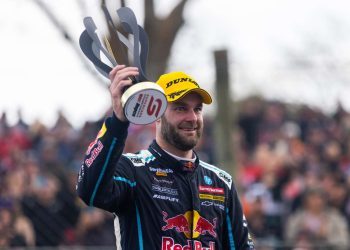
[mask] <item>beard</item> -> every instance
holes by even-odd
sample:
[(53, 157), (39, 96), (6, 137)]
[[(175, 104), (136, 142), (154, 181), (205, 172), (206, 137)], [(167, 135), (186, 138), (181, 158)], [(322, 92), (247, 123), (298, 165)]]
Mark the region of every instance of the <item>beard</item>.
[(203, 127), (201, 123), (194, 124), (185, 122), (181, 124), (180, 125), (180, 126), (185, 127), (197, 127), (197, 128), (195, 132), (195, 136), (187, 136), (180, 134), (180, 132), (178, 128), (167, 121), (167, 120), (164, 115), (161, 119), (161, 133), (164, 140), (176, 148), (182, 151), (185, 151), (192, 150), (197, 144), (202, 135)]

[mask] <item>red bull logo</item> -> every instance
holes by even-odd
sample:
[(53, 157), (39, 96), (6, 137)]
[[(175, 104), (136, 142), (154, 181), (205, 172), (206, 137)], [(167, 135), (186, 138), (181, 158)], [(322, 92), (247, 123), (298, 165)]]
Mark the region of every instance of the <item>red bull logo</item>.
[(215, 237), (217, 236), (215, 231), (216, 225), (216, 218), (213, 219), (213, 223), (209, 222), (209, 221), (202, 217), (200, 217), (197, 222), (196, 226), (194, 230), (194, 232), (198, 232), (201, 235), (203, 235), (207, 233)]
[(167, 219), (168, 215), (167, 213), (163, 211), (163, 221), (167, 224), (161, 228), (163, 229), (161, 230), (166, 231), (171, 229), (175, 229), (178, 232), (190, 233), (190, 229), (188, 221), (185, 215), (180, 214), (173, 217)]
[[(203, 245), (200, 241), (194, 240), (195, 241), (189, 240), (188, 240), (186, 245), (183, 246), (179, 244), (175, 244), (174, 241), (174, 239), (170, 237), (162, 237), (162, 250), (215, 250), (215, 242), (210, 241), (209, 243), (209, 247), (203, 247)], [(192, 246), (193, 244), (193, 248)]]
[[(184, 214), (177, 215), (173, 217), (168, 218), (168, 214), (163, 211), (163, 220), (166, 224), (162, 228), (163, 231), (171, 230), (175, 229), (178, 232), (184, 233), (187, 238), (197, 238), (201, 235), (208, 234), (216, 238), (217, 234), (216, 235), (217, 218), (214, 218), (212, 222), (211, 222), (200, 215), (198, 211), (194, 210), (195, 211), (188, 211)], [(191, 228), (193, 228), (192, 236), (191, 233)]]

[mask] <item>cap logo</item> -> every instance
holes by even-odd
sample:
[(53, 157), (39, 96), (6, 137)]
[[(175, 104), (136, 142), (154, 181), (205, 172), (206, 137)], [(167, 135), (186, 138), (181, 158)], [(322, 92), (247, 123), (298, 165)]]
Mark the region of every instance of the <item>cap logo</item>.
[(179, 79), (175, 79), (171, 81), (166, 84), (166, 88), (168, 88), (174, 84), (175, 84), (182, 82), (190, 82), (194, 84), (198, 87), (199, 87), (198, 83), (190, 78), (177, 78)]
[(187, 91), (187, 89), (182, 90), (178, 91), (177, 91), (167, 95), (170, 99), (174, 99), (176, 96), (180, 96), (182, 93)]

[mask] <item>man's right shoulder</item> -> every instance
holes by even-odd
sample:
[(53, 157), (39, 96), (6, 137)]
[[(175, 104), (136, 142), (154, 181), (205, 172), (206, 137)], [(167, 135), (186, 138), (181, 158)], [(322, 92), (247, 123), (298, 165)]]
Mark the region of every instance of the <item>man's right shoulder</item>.
[(132, 164), (132, 165), (136, 167), (140, 167), (144, 166), (154, 160), (155, 160), (155, 156), (148, 150), (142, 150), (136, 153), (126, 153), (122, 155), (129, 160)]

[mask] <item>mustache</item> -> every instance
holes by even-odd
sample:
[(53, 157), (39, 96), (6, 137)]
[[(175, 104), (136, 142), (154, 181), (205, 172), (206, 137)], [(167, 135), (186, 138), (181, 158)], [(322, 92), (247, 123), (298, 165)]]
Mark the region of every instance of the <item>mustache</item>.
[(181, 124), (180, 123), (179, 128), (184, 129), (197, 129), (201, 128), (201, 125), (198, 123), (189, 122), (185, 122)]

